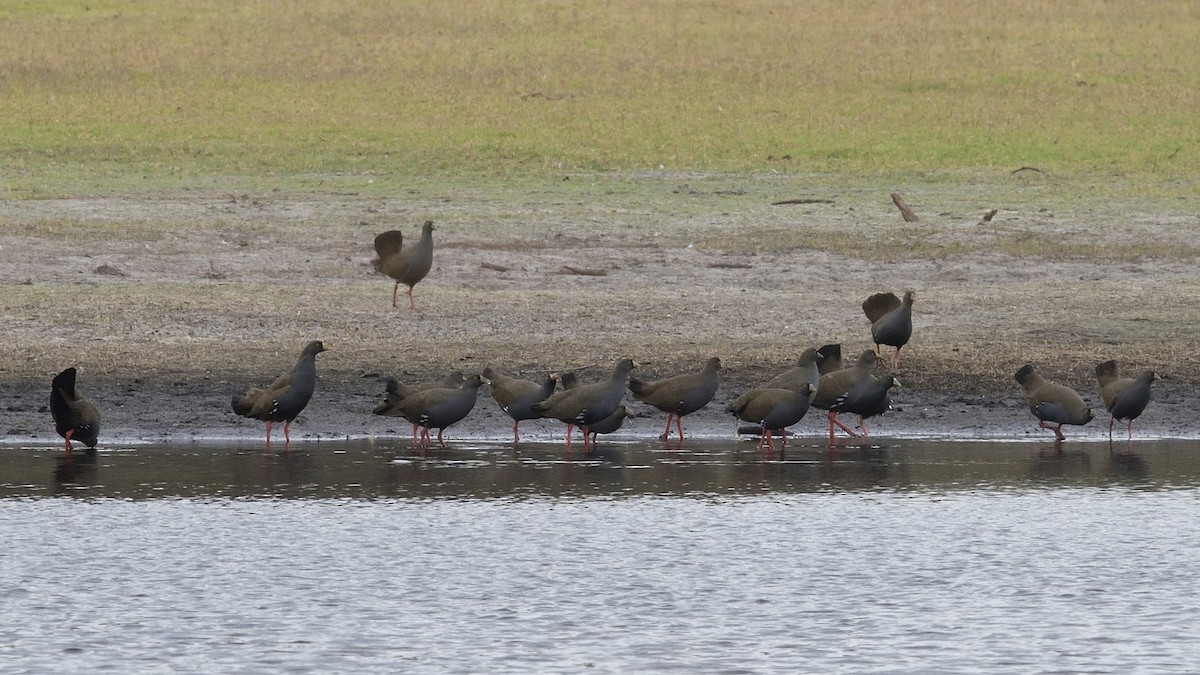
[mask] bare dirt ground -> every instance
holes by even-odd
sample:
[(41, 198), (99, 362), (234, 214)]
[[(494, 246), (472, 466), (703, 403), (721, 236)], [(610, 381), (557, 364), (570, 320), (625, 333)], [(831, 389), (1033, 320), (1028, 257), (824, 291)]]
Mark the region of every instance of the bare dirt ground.
[[(6, 347), (0, 354), (0, 440), (21, 444), (57, 443), (47, 408), (50, 378), (66, 366), (80, 366), (80, 389), (100, 406), (104, 420), (101, 447), (121, 442), (262, 437), (262, 424), (233, 415), (229, 397), (288, 369), (307, 340), (322, 339), (330, 351), (318, 357), (319, 389), (292, 431), (298, 440), (409, 434), (402, 420), (371, 416), (389, 373), (409, 383), (437, 379), (450, 368), (478, 373), (486, 364), (521, 377), (574, 368), (587, 380), (603, 377), (618, 357), (634, 357), (644, 379), (698, 369), (711, 354), (723, 358), (723, 384), (715, 402), (686, 421), (694, 435), (733, 435), (738, 423), (723, 408), (734, 396), (789, 366), (804, 347), (840, 341), (848, 358), (873, 345), (859, 303), (873, 291), (916, 289), (915, 334), (901, 361), (893, 411), (870, 426), (876, 436), (1041, 438), (1011, 376), (1026, 361), (1049, 377), (1077, 388), (1098, 411), (1098, 421), (1067, 436), (1101, 438), (1107, 425), (1092, 370), (1097, 362), (1116, 357), (1126, 375), (1150, 367), (1166, 376), (1134, 431), (1139, 436), (1196, 437), (1200, 364), (1194, 340), (1200, 305), (1196, 252), (1200, 250), (1200, 197), (1107, 203), (1046, 197), (1030, 186), (1006, 187), (1002, 203), (977, 186), (933, 185), (905, 192), (923, 221), (906, 225), (887, 197), (887, 185), (874, 190), (695, 177), (679, 176), (645, 180), (574, 179), (569, 189), (415, 190), (403, 195), (177, 193), (135, 197), (0, 202), (0, 289)], [(413, 240), (426, 217), (435, 221), (435, 269), (416, 289), (418, 310), (390, 307), (391, 281), (372, 273), (373, 235), (394, 227)], [(512, 427), (484, 390), (476, 409), (449, 437), (505, 440)], [(624, 435), (653, 437), (662, 431), (662, 414), (635, 403), (644, 416), (628, 422)], [(530, 439), (561, 438), (561, 424), (544, 420), (523, 425)], [(771, 200), (815, 194), (830, 202), (772, 207)], [(801, 435), (821, 435), (823, 418), (813, 413), (794, 429)], [(993, 205), (1001, 210), (989, 224), (979, 219)], [(603, 271), (603, 275), (569, 273), (568, 268)]]

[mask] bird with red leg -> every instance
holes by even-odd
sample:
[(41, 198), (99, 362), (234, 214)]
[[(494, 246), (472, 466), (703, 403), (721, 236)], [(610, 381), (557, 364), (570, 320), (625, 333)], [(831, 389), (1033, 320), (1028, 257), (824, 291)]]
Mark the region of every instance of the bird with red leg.
[(266, 450), (271, 451), (271, 432), (273, 423), (284, 422), (285, 452), (290, 448), (290, 424), (307, 406), (315, 390), (316, 378), (315, 356), (327, 350), (321, 341), (312, 341), (305, 346), (295, 366), (278, 377), (266, 388), (251, 387), (244, 395), (232, 397), (231, 403), (232, 411), (241, 416), (266, 422)]
[(460, 387), (421, 389), (401, 398), (393, 398), (393, 392), (389, 390), (387, 399), (372, 411), (378, 415), (403, 417), (422, 431), (418, 442), (414, 437), (414, 444), (426, 449), (432, 444), (430, 429), (438, 429), (437, 439), (440, 447), (446, 447), (443, 435), (444, 430), (465, 418), (473, 409), (478, 397), (478, 389), (488, 381), (479, 375), (469, 376)]
[(94, 453), (100, 428), (100, 415), (96, 406), (87, 398), (79, 394), (76, 387), (77, 370), (74, 366), (64, 370), (53, 378), (50, 399), (50, 409), (57, 433), (64, 437), (67, 457), (71, 457), (73, 451), (72, 440), (79, 442), (88, 447), (90, 453)]
[(1061, 428), (1064, 424), (1083, 425), (1094, 419), (1094, 411), (1088, 407), (1079, 394), (1067, 386), (1047, 381), (1035, 371), (1034, 365), (1026, 364), (1015, 373), (1014, 377), (1021, 387), (1024, 398), (1030, 410), (1039, 420), (1039, 428), (1053, 431), (1058, 442), (1066, 440)]
[(827, 411), (829, 441), (832, 446), (835, 441), (835, 426), (851, 436), (858, 435), (838, 419), (838, 401), (852, 391), (870, 382), (878, 359), (874, 351), (868, 349), (863, 352), (852, 366), (823, 374), (820, 379), (815, 398), (811, 401), (813, 406)]
[(532, 410), (532, 405), (543, 401), (553, 394), (557, 381), (551, 374), (538, 381), (509, 376), (489, 366), (484, 369), (483, 375), (491, 385), (492, 398), (497, 404), (513, 421), (513, 445), (519, 444), (519, 423), (526, 420), (537, 419), (542, 416)]
[(421, 237), (415, 245), (404, 248), (403, 243), (403, 234), (398, 230), (391, 230), (375, 236), (374, 247), (378, 257), (372, 261), (374, 269), (394, 280), (393, 297), (393, 308), (398, 307), (398, 288), (401, 283), (406, 284), (410, 309), (416, 309), (413, 294), (414, 286), (426, 277), (431, 269), (433, 258), (433, 246), (432, 233), (434, 229), (433, 222), (426, 220), (422, 228)]
[(711, 357), (700, 372), (688, 373), (651, 381), (630, 378), (629, 386), (635, 398), (660, 410), (667, 413), (666, 427), (659, 440), (666, 441), (670, 438), (672, 420), (676, 423), (680, 444), (683, 440), (682, 418), (705, 407), (714, 397), (720, 385), (721, 360), (717, 357)]
[(897, 370), (901, 348), (907, 344), (911, 337), (913, 329), (912, 320), (912, 309), (915, 292), (909, 289), (904, 294), (902, 299), (890, 292), (873, 294), (862, 303), (862, 308), (871, 325), (871, 333), (878, 354), (882, 344), (896, 348), (890, 364), (892, 371)]
[(847, 413), (859, 415), (859, 428), (863, 439), (867, 438), (869, 434), (866, 424), (866, 419), (883, 414), (891, 409), (891, 399), (890, 395), (893, 387), (901, 387), (899, 380), (892, 375), (872, 376), (838, 398), (831, 410), (841, 413)]
[(1123, 378), (1119, 376), (1116, 360), (1110, 360), (1096, 365), (1096, 373), (1100, 387), (1101, 399), (1110, 413), (1109, 440), (1111, 444), (1113, 424), (1117, 420), (1127, 420), (1127, 441), (1132, 441), (1132, 421), (1140, 416), (1151, 400), (1151, 384), (1162, 378), (1152, 370), (1145, 370), (1136, 378)]
[(621, 405), (632, 371), (636, 366), (631, 359), (623, 358), (616, 363), (609, 378), (599, 382), (578, 385), (558, 392), (541, 402), (532, 405), (532, 410), (545, 417), (557, 419), (566, 424), (566, 447), (570, 450), (572, 433), (575, 426), (579, 426), (583, 432), (585, 453), (591, 443), (589, 426), (611, 416)]
[(774, 450), (773, 438), (775, 431), (779, 433), (781, 440), (781, 448), (786, 448), (787, 440), (786, 428), (799, 422), (806, 414), (810, 406), (812, 386), (806, 383), (795, 389), (771, 388), (755, 388), (748, 391), (726, 409), (743, 421), (760, 424), (762, 429), (758, 446), (760, 450)]

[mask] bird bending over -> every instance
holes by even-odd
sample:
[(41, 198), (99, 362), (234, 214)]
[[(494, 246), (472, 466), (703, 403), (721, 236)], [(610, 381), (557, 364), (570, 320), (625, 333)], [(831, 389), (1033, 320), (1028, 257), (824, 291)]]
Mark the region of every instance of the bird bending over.
[(243, 396), (233, 396), (231, 403), (233, 411), (241, 416), (266, 422), (266, 446), (269, 451), (272, 425), (277, 422), (284, 422), (285, 452), (290, 446), (290, 424), (307, 406), (315, 389), (316, 378), (315, 357), (326, 349), (321, 341), (311, 341), (303, 349), (295, 366), (289, 371), (279, 376), (266, 388), (251, 388)]
[(1061, 428), (1063, 424), (1084, 425), (1094, 419), (1094, 413), (1074, 390), (1063, 385), (1049, 382), (1040, 376), (1031, 364), (1026, 364), (1015, 373), (1014, 377), (1019, 384), (1030, 410), (1039, 419), (1039, 428), (1048, 429), (1055, 433), (1057, 442), (1065, 439)]
[(76, 388), (77, 369), (71, 366), (53, 378), (50, 400), (50, 409), (57, 433), (64, 437), (66, 456), (70, 457), (73, 451), (72, 440), (83, 443), (93, 453), (97, 443), (100, 426), (100, 416), (97, 408), (89, 399), (80, 395)]
[(1102, 401), (1110, 414), (1109, 439), (1111, 443), (1114, 420), (1128, 420), (1127, 431), (1127, 440), (1132, 440), (1132, 423), (1146, 408), (1151, 398), (1151, 384), (1162, 377), (1150, 370), (1145, 370), (1136, 378), (1120, 378), (1115, 360), (1110, 360), (1097, 365), (1095, 370), (1099, 383)]
[(426, 220), (423, 225), (420, 239), (415, 245), (404, 248), (403, 243), (403, 234), (397, 230), (391, 230), (375, 236), (374, 247), (378, 257), (371, 262), (375, 270), (395, 280), (393, 292), (393, 308), (397, 307), (398, 288), (401, 283), (406, 284), (410, 309), (415, 309), (413, 290), (416, 284), (425, 278), (431, 268), (433, 259), (433, 246), (432, 233), (434, 229), (432, 220)]

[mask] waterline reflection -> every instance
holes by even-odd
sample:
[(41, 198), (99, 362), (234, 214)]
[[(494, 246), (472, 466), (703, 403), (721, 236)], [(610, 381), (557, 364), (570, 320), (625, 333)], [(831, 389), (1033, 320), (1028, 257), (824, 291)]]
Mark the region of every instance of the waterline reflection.
[(0, 448), (0, 497), (28, 497), (60, 495), (146, 499), (168, 497), (308, 498), (492, 498), (746, 495), (891, 489), (923, 491), (1025, 489), (1052, 487), (1121, 485), (1148, 488), (1200, 485), (1200, 454), (1195, 441), (1157, 441), (1112, 447), (1102, 443), (1047, 444), (899, 440), (864, 446), (842, 446), (832, 451), (820, 444), (793, 442), (785, 452), (765, 453), (744, 442), (703, 441), (687, 443), (682, 449), (655, 443), (601, 444), (589, 453), (567, 453), (560, 444), (528, 444), (517, 448), (492, 444), (462, 444), (421, 454), (402, 441), (296, 444), (290, 453), (269, 453), (248, 445), (180, 444), (105, 450), (92, 457), (78, 454), (69, 460), (50, 448)]

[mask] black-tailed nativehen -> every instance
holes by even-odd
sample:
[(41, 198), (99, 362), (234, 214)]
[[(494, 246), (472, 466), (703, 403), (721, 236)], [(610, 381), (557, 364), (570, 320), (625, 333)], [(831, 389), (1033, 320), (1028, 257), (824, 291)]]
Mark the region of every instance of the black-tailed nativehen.
[(418, 282), (422, 281), (431, 269), (433, 260), (433, 244), (432, 233), (434, 229), (432, 220), (426, 220), (423, 225), (419, 241), (414, 246), (403, 247), (403, 234), (398, 230), (391, 230), (375, 236), (374, 245), (378, 257), (371, 262), (377, 271), (395, 280), (393, 292), (393, 308), (397, 307), (398, 285), (405, 284), (408, 288), (407, 292), (410, 308), (415, 310), (415, 302), (413, 298), (413, 289)]
[(1094, 419), (1094, 413), (1076, 391), (1064, 385), (1049, 382), (1036, 372), (1033, 365), (1027, 364), (1017, 371), (1014, 376), (1021, 388), (1030, 410), (1039, 420), (1039, 427), (1053, 431), (1058, 441), (1065, 440), (1062, 430), (1062, 424), (1083, 425)]
[(316, 378), (315, 356), (327, 350), (321, 341), (311, 341), (303, 349), (295, 366), (289, 371), (279, 376), (267, 388), (251, 388), (244, 395), (232, 397), (232, 410), (241, 416), (266, 422), (266, 446), (269, 451), (272, 423), (284, 421), (285, 451), (290, 447), (290, 424), (307, 406), (315, 390)]

